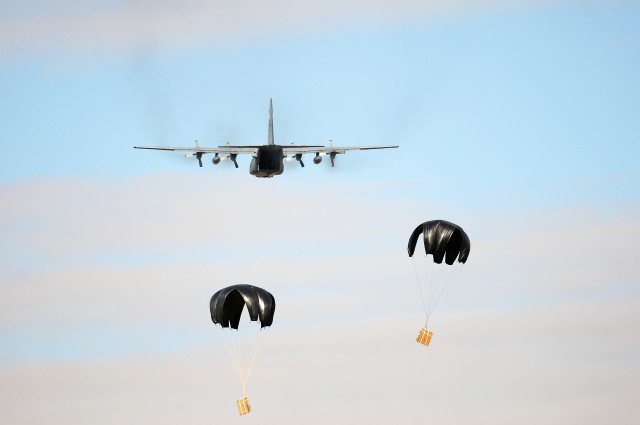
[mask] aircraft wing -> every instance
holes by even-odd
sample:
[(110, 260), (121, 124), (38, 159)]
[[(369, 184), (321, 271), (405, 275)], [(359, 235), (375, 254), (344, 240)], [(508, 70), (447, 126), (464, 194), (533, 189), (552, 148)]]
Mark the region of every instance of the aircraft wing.
[(345, 147), (323, 146), (291, 146), (283, 145), (283, 150), (284, 154), (289, 155), (312, 153), (330, 153), (343, 154), (347, 151), (366, 150), (397, 148), (399, 146), (355, 146)]
[(258, 147), (248, 146), (220, 146), (216, 148), (200, 147), (172, 147), (150, 146), (134, 146), (135, 149), (141, 149), (184, 152), (198, 154), (196, 153), (206, 154), (210, 153), (219, 154), (247, 154), (256, 155), (257, 153)]

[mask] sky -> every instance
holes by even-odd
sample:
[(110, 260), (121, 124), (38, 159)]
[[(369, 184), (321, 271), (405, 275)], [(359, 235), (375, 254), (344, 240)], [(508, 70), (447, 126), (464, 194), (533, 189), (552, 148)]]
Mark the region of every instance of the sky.
[[(633, 1), (400, 0), (286, 1), (125, 1), (0, 1), (0, 292), (0, 423), (14, 424), (325, 423), (572, 424), (636, 424), (640, 419), (640, 266), (635, 255), (640, 249), (640, 27), (640, 4)], [(266, 143), (269, 99), (273, 99), (276, 144), (399, 145), (399, 149), (340, 154), (335, 166), (288, 163), (283, 175), (261, 180), (248, 174), (249, 158), (238, 157), (239, 169), (205, 160), (203, 168), (177, 153), (133, 150), (134, 145), (180, 146)], [(472, 241), (469, 261), (459, 266), (428, 324), (435, 334), (428, 348), (414, 342), (424, 317), (413, 270), (404, 247), (418, 223), (441, 218), (462, 225)], [(260, 331), (245, 319), (234, 338), (249, 351), (258, 343), (260, 350), (246, 390), (254, 411), (240, 418), (234, 404), (243, 394), (228, 352), (231, 337), (210, 321), (207, 302), (219, 288), (246, 282), (269, 290), (278, 302), (273, 327)]]

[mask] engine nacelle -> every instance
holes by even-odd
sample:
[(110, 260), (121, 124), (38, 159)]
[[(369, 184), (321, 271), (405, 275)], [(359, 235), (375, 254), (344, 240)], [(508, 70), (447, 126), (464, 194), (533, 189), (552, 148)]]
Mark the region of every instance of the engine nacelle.
[(322, 156), (318, 153), (317, 153), (313, 160), (314, 164), (320, 164), (322, 161)]
[(221, 160), (221, 158), (217, 155), (219, 154), (215, 154), (214, 158), (212, 159), (212, 163), (215, 165), (219, 164)]

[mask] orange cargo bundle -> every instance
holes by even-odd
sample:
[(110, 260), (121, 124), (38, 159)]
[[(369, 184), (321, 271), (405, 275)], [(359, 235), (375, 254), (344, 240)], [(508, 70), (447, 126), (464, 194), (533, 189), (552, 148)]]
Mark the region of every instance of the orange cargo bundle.
[(248, 413), (251, 412), (251, 407), (248, 400), (248, 397), (244, 396), (244, 397), (237, 401), (237, 407), (240, 415), (243, 415)]
[(433, 333), (427, 329), (425, 328), (421, 328), (418, 335), (416, 339), (417, 342), (426, 346), (428, 346), (431, 340)]

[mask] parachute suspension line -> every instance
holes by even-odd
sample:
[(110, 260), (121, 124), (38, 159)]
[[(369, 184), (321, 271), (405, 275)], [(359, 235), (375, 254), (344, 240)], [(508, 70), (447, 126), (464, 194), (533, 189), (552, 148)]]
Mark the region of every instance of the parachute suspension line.
[(262, 328), (260, 328), (259, 335), (253, 340), (252, 347), (252, 351), (253, 351), (251, 359), (247, 367), (246, 374), (244, 375), (243, 392), (245, 388), (254, 367), (256, 359), (258, 355), (262, 349)]
[(441, 264), (432, 263), (432, 265), (434, 272), (433, 280), (431, 282), (431, 292), (429, 295), (429, 314), (433, 313), (435, 306), (436, 299), (441, 290), (444, 285), (444, 279), (442, 275), (446, 272), (445, 267)]
[[(435, 282), (438, 282), (438, 268), (436, 264), (428, 262), (426, 267), (430, 269), (429, 277), (426, 282), (427, 288), (428, 293), (426, 302), (427, 304), (427, 320), (430, 315), (432, 311), (431, 305), (430, 307), (434, 289)], [(436, 275), (434, 279), (434, 274)], [(426, 275), (426, 268), (425, 273)]]
[(425, 311), (426, 321), (428, 321), (431, 311), (430, 307), (433, 291), (434, 282), (438, 279), (434, 279), (434, 273), (437, 274), (435, 270), (435, 264), (425, 260), (423, 269), (424, 271), (424, 278), (422, 282), (424, 286), (424, 296), (423, 305), (425, 305)]
[(253, 364), (253, 360), (246, 373), (243, 364), (242, 357), (236, 340), (234, 340), (231, 346), (230, 353), (232, 358), (233, 364), (235, 370), (239, 380), (242, 386), (243, 396), (246, 396), (246, 387), (249, 375)]
[(437, 290), (436, 286), (440, 283), (440, 267), (435, 263), (428, 263), (428, 267), (430, 267), (430, 275), (428, 283), (428, 287), (427, 310), (427, 316), (429, 317), (431, 314), (433, 309), (432, 306), (433, 302), (434, 294)]
[(423, 292), (422, 283), (419, 276), (418, 269), (416, 265), (416, 262), (415, 257), (411, 257), (411, 261), (413, 268), (416, 280), (417, 285), (419, 290), (420, 297), (423, 307), (424, 312), (428, 319), (427, 307), (425, 302), (425, 298)]
[(242, 386), (243, 396), (246, 396), (246, 387), (257, 357), (261, 349), (260, 338), (253, 342), (252, 347), (243, 347), (243, 351), (248, 348), (253, 352), (249, 363), (245, 366), (237, 338), (235, 335), (231, 337), (231, 341), (228, 346), (228, 350), (232, 360), (235, 371)]
[(235, 353), (234, 352), (232, 345), (232, 343), (228, 343), (226, 348), (232, 361), (233, 367), (236, 374), (239, 380), (241, 380), (241, 372), (239, 368)]
[(452, 279), (454, 272), (455, 274), (456, 267), (447, 267), (448, 271), (444, 272), (445, 276), (442, 279), (443, 282), (436, 295), (433, 304), (430, 309), (429, 314), (431, 314), (438, 304), (449, 284)]
[(253, 354), (242, 383), (243, 385), (243, 395), (246, 396), (246, 386), (254, 366), (256, 358), (258, 354), (258, 350), (255, 350)]
[(239, 350), (237, 345), (237, 341), (233, 340), (231, 345), (230, 352), (235, 371), (239, 379), (243, 386), (243, 393), (244, 391), (245, 384), (244, 381), (244, 374), (242, 366), (242, 361)]

